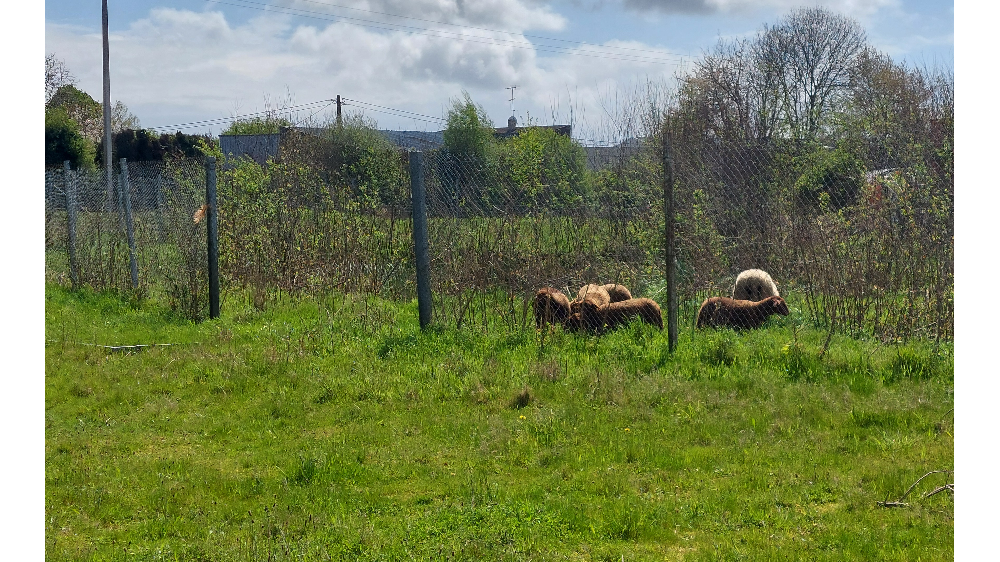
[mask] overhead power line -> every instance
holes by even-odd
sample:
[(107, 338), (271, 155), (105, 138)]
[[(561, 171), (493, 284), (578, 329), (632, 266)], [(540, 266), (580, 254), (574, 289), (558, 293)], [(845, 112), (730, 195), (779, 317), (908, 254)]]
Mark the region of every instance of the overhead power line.
[(409, 118), (422, 121), (436, 123), (446, 123), (446, 119), (388, 107), (369, 103), (358, 100), (343, 98), (344, 100), (349, 101), (360, 106), (368, 108), (378, 112), (385, 113), (399, 117)]
[(310, 117), (332, 104), (335, 103), (335, 99), (325, 99), (317, 101), (273, 110), (267, 110), (259, 112), (240, 115), (203, 120), (171, 125), (152, 127), (148, 128), (152, 130), (163, 131), (198, 126), (203, 126), (229, 123), (238, 120), (256, 117), (280, 114), (285, 114), (293, 111), (313, 109), (319, 107)]

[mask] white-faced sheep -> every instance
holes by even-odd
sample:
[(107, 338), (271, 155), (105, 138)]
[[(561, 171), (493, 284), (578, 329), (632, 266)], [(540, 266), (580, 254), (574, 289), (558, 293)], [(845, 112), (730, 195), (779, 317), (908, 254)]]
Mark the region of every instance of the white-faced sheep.
[(534, 314), (537, 328), (540, 328), (549, 323), (565, 323), (570, 313), (570, 302), (567, 296), (556, 289), (549, 287), (544, 287), (536, 292), (533, 301)]
[(602, 286), (608, 293), (610, 298), (610, 302), (613, 303), (625, 301), (632, 299), (632, 295), (627, 287), (623, 285), (614, 283), (610, 283)]
[(739, 300), (726, 297), (712, 297), (705, 300), (699, 310), (696, 324), (697, 328), (710, 327), (730, 327), (738, 329), (750, 329), (760, 327), (771, 314), (789, 315), (789, 310), (787, 304), (781, 297), (771, 296), (757, 302), (745, 300)]
[(663, 322), (660, 306), (650, 298), (636, 298), (609, 304), (606, 310), (606, 321), (608, 329), (613, 329), (628, 323), (634, 318), (638, 317), (644, 322), (655, 326), (659, 329), (663, 330)]
[(758, 269), (750, 269), (742, 272), (737, 276), (733, 291), (732, 298), (738, 300), (745, 300), (757, 302), (772, 296), (780, 296), (776, 285), (769, 274), (765, 271)]

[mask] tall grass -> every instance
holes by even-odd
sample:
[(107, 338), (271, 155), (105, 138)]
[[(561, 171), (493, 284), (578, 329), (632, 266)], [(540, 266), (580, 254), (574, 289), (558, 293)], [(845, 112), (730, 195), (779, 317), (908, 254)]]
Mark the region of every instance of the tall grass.
[[(246, 296), (229, 293), (221, 320), (195, 324), (168, 308), (86, 291), (71, 292), (50, 283), (46, 292), (46, 556), (52, 560), (533, 559), (661, 560), (952, 559), (954, 511), (951, 495), (911, 496), (910, 507), (890, 510), (875, 502), (896, 498), (925, 471), (953, 468), (953, 353), (950, 344), (919, 341), (892, 345), (835, 334), (821, 357), (828, 332), (800, 324), (802, 303), (793, 301), (793, 314), (751, 332), (682, 330), (677, 352), (669, 354), (665, 334), (638, 323), (599, 338), (553, 330), (418, 328), (416, 305), (341, 293), (271, 296), (269, 307), (258, 311)], [(112, 351), (92, 345), (171, 343), (140, 352)]]

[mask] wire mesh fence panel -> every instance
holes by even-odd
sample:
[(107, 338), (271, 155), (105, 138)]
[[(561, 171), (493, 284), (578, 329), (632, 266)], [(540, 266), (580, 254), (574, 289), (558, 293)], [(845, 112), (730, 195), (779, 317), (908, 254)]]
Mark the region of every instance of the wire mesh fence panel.
[(661, 240), (655, 233), (662, 228), (662, 208), (638, 197), (612, 202), (596, 198), (580, 161), (569, 158), (554, 164), (567, 172), (558, 177), (532, 176), (530, 167), (517, 168), (517, 162), (500, 160), (492, 163), (474, 156), (453, 154), (444, 150), (428, 153), (424, 161), (435, 320), (453, 326), (471, 325), (488, 328), (521, 329), (533, 324), (531, 299), (541, 287), (555, 287), (574, 298), (578, 286), (588, 283), (626, 283), (642, 290), (662, 275)]
[[(737, 273), (752, 268), (768, 271), (782, 293), (815, 325), (892, 340), (911, 337), (952, 338), (954, 321), (953, 176), (949, 152), (929, 141), (890, 151), (779, 140), (725, 140), (706, 135), (681, 118), (670, 118), (589, 169), (585, 151), (567, 140), (561, 145), (527, 129), (523, 137), (490, 144), (488, 151), (457, 153), (442, 149), (424, 153), (422, 173), (425, 187), (434, 321), (448, 326), (519, 330), (533, 326), (532, 297), (543, 286), (561, 290), (571, 301), (585, 284), (624, 284), (635, 297), (649, 297), (666, 306), (664, 158), (660, 134), (668, 135), (672, 165), (677, 286), (680, 328), (693, 327), (699, 304), (709, 296), (731, 296)], [(276, 157), (262, 164), (246, 157), (221, 160), (218, 175), (220, 268), (224, 292), (242, 291), (259, 308), (281, 291), (333, 292), (407, 300), (416, 296), (408, 155), (361, 129), (342, 128), (314, 134), (284, 133)], [(46, 170), (46, 276), (61, 283), (75, 282), (101, 290), (133, 291), (130, 269), (134, 258), (140, 292), (160, 296), (189, 318), (202, 319), (207, 311), (206, 223), (195, 219), (205, 200), (205, 164), (201, 158), (127, 164), (127, 175), (116, 167), (110, 191), (104, 170)], [(75, 220), (75, 259), (70, 259), (70, 227)]]
[[(46, 170), (46, 274), (48, 279), (66, 283), (70, 275), (68, 239), (69, 226), (67, 186), (71, 184), (75, 195), (75, 246), (79, 283), (98, 291), (118, 291), (165, 296), (173, 307), (194, 318), (200, 318), (201, 278), (206, 275), (204, 263), (205, 241), (204, 225), (193, 221), (194, 213), (204, 202), (204, 163), (197, 159), (182, 159), (166, 162), (127, 162), (124, 176), (119, 165), (113, 171), (111, 192), (115, 195), (109, 203), (108, 177), (105, 170)], [(131, 263), (134, 255), (138, 286), (133, 286)], [(132, 231), (132, 244), (129, 243), (128, 231)]]
[(285, 138), (280, 157), (264, 166), (248, 158), (229, 159), (219, 177), (220, 235), (220, 266), (225, 283), (247, 289), (255, 306), (263, 307), (274, 289), (289, 291), (326, 291), (409, 299), (414, 295), (413, 259), (408, 180), (404, 154), (396, 150), (384, 151), (374, 173), (364, 169), (345, 174), (336, 142), (314, 136)]
[[(892, 168), (866, 172), (873, 164), (837, 148), (773, 142), (763, 143), (673, 142), (678, 190), (678, 243), (681, 299), (691, 305), (708, 296), (731, 295), (737, 272), (756, 267), (768, 271), (782, 290), (798, 295), (809, 317), (819, 325), (881, 337), (886, 340), (919, 336), (950, 338), (953, 334), (953, 182), (948, 174), (933, 171), (925, 154), (916, 154)], [(674, 131), (681, 140), (684, 132)]]

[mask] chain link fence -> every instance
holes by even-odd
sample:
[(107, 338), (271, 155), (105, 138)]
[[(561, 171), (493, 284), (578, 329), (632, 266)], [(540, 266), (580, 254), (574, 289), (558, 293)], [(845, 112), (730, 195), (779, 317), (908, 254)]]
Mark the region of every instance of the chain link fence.
[(954, 185), (949, 164), (935, 150), (920, 150), (887, 159), (873, 155), (860, 157), (838, 148), (775, 143), (723, 143), (693, 142), (678, 134), (682, 142), (674, 141), (680, 289), (692, 306), (706, 296), (729, 294), (737, 273), (748, 268), (768, 270), (783, 294), (793, 295), (816, 324), (849, 332), (873, 334), (887, 341), (912, 337), (953, 338), (954, 314)]
[(45, 210), (46, 278), (52, 281), (77, 286), (87, 286), (97, 291), (112, 291), (164, 299), (174, 308), (194, 319), (202, 319), (206, 306), (206, 238), (203, 225), (193, 222), (194, 214), (205, 202), (205, 163), (197, 159), (182, 159), (165, 162), (122, 162), (113, 170), (110, 189), (106, 169), (72, 170), (67, 167), (45, 171)]
[(625, 284), (638, 294), (657, 294), (663, 286), (663, 225), (662, 192), (657, 188), (649, 190), (647, 198), (639, 194), (604, 204), (594, 194), (582, 162), (569, 158), (552, 163), (553, 168), (566, 171), (553, 181), (543, 177), (519, 177), (519, 171), (497, 162), (441, 150), (425, 154), (424, 162), (434, 314), (439, 321), (458, 326), (524, 328), (534, 325), (530, 300), (539, 288), (549, 286), (562, 290), (572, 300), (580, 286), (592, 282)]
[[(730, 294), (737, 273), (755, 267), (769, 272), (785, 295), (817, 325), (891, 339), (915, 337), (946, 339), (953, 337), (953, 179), (933, 154), (917, 152), (886, 161), (849, 159), (838, 149), (775, 143), (724, 143), (693, 139), (667, 122), (674, 183), (677, 289), (681, 330), (690, 327), (703, 298)], [(457, 327), (523, 329), (534, 326), (530, 302), (535, 290), (550, 285), (573, 297), (585, 283), (618, 283), (659, 302), (666, 312), (664, 162), (662, 143), (651, 138), (637, 140), (598, 169), (588, 169), (581, 150), (560, 155), (541, 165), (512, 158), (433, 151), (424, 153), (422, 172), (425, 187), (434, 322)], [(245, 157), (220, 161), (218, 182), (220, 268), (224, 294), (241, 293), (262, 309), (279, 292), (340, 292), (407, 301), (416, 297), (408, 154), (397, 149), (371, 150), (365, 172), (330, 161), (346, 149), (332, 141), (303, 135), (286, 138), (278, 158), (263, 166)], [(205, 201), (205, 163), (197, 158), (157, 163), (128, 163), (115, 169), (111, 200), (103, 171), (46, 171), (46, 275), (55, 282), (161, 297), (189, 318), (202, 319), (207, 314), (206, 227), (192, 218)], [(75, 220), (75, 244), (70, 244), (69, 223)], [(134, 261), (137, 283), (130, 275)]]

